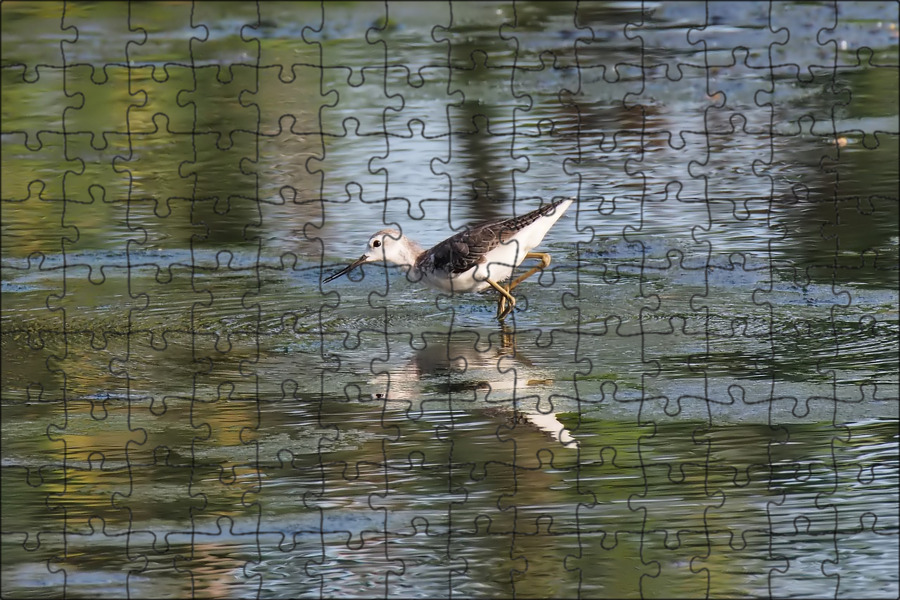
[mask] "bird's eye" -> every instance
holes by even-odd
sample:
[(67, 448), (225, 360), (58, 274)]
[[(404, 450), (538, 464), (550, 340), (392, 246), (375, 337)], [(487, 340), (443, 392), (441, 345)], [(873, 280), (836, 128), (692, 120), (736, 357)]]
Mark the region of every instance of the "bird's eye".
[(377, 248), (381, 246), (381, 241), (379, 240), (374, 240), (372, 244), (374, 248)]

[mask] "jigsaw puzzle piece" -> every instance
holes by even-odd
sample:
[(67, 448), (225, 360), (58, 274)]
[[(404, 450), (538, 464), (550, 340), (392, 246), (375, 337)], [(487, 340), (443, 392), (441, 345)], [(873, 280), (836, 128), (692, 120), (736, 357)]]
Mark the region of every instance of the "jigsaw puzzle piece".
[[(283, 84), (296, 82), (298, 68), (320, 67), (319, 45), (305, 41), (307, 37), (322, 31), (324, 14), (322, 6), (311, 3), (289, 5), (269, 4), (258, 6), (259, 22), (255, 30), (248, 31), (247, 36), (251, 33), (259, 39), (259, 59), (260, 75), (271, 69)], [(309, 92), (308, 88), (304, 94), (298, 94), (296, 100), (302, 102)], [(261, 103), (263, 109), (268, 108), (269, 103)], [(269, 123), (269, 119), (262, 119), (262, 123)], [(261, 82), (260, 89), (266, 89), (265, 85)], [(276, 38), (279, 43), (269, 43)]]
[[(66, 67), (65, 86), (66, 95), (72, 98), (75, 105), (66, 108), (63, 114), (63, 124), (68, 135), (89, 135), (89, 148), (95, 150), (109, 150), (110, 145), (123, 156), (130, 155), (130, 148), (122, 142), (128, 140), (128, 118), (130, 108), (142, 102), (131, 94), (121, 94), (122, 90), (128, 89), (131, 79), (131, 70), (123, 66), (105, 65), (101, 71), (90, 64), (74, 64)], [(93, 159), (89, 153), (84, 161), (89, 162)], [(107, 166), (112, 165), (112, 161), (107, 161)], [(116, 138), (111, 143), (110, 137)]]
[[(123, 4), (97, 5), (76, 4), (66, 5), (62, 13), (61, 26), (64, 31), (73, 31), (77, 34), (74, 40), (64, 40), (61, 47), (66, 66), (83, 65), (90, 66), (94, 70), (93, 77), (94, 83), (103, 83), (109, 76), (96, 73), (96, 70), (105, 71), (112, 66), (116, 68), (126, 65), (126, 45), (141, 40), (143, 36), (132, 29), (130, 24), (131, 7)], [(98, 32), (102, 32), (104, 43), (98, 43)]]
[[(133, 103), (128, 110), (128, 127), (132, 135), (133, 151), (140, 156), (144, 156), (148, 149), (142, 144), (153, 137), (141, 137), (160, 135), (162, 131), (173, 135), (168, 140), (178, 146), (189, 141), (195, 125), (195, 105), (186, 99), (187, 90), (193, 87), (193, 69), (187, 66), (168, 63), (159, 69), (152, 65), (130, 68), (131, 78), (129, 84), (129, 92), (133, 97)], [(170, 183), (168, 178), (153, 182), (159, 185), (166, 185)], [(185, 151), (176, 153), (185, 160), (191, 155)], [(135, 160), (134, 155), (129, 155), (122, 160)], [(153, 159), (162, 159), (159, 155)]]
[[(165, 81), (168, 76), (167, 71), (174, 66), (189, 68), (191, 64), (191, 44), (206, 33), (203, 25), (193, 22), (191, 16), (194, 8), (189, 5), (175, 5), (167, 6), (167, 10), (162, 11), (153, 5), (143, 4), (128, 7), (129, 13), (128, 29), (135, 35), (125, 44), (127, 63), (135, 74), (148, 73), (134, 78), (141, 80)], [(169, 33), (174, 30), (191, 32), (196, 35), (172, 37)], [(170, 60), (161, 65), (160, 56), (182, 59), (180, 63), (175, 60)], [(173, 114), (167, 110), (165, 114)]]
[[(17, 555), (18, 560), (4, 568), (4, 590), (12, 593), (44, 586), (51, 586), (57, 589), (64, 589), (66, 585), (66, 574), (52, 563), (64, 554), (65, 542), (63, 532), (43, 532), (31, 538), (27, 533), (11, 530), (4, 530), (0, 535), (0, 543), (4, 552)], [(27, 498), (27, 494), (19, 492), (15, 483), (6, 478), (2, 484), (10, 486), (6, 490), (14, 490)], [(45, 515), (39, 514), (30, 518), (47, 521)], [(18, 514), (28, 517), (28, 513), (23, 511)], [(43, 502), (45, 495), (35, 502)]]
[[(515, 50), (515, 41), (509, 37), (499, 38), (505, 43), (496, 43), (502, 29), (515, 23), (516, 7), (511, 3), (502, 3), (497, 5), (460, 4), (452, 6), (448, 25), (439, 23), (432, 30), (432, 39), (439, 43), (447, 43), (449, 52), (448, 56), (449, 66), (454, 70), (471, 68), (475, 65), (474, 54), (480, 54), (484, 57), (479, 62), (503, 69), (509, 68), (500, 61), (507, 57), (509, 52)], [(479, 24), (476, 29), (470, 26), (475, 23)]]
[[(256, 146), (260, 124), (260, 114), (256, 104), (248, 103), (246, 98), (258, 92), (258, 78), (256, 65), (237, 64), (230, 65), (226, 73), (218, 65), (193, 66), (192, 70), (194, 89), (186, 89), (177, 95), (176, 101), (183, 105), (192, 105), (195, 118), (195, 133), (202, 134), (196, 150), (198, 159), (205, 165), (210, 161), (216, 161), (209, 154), (213, 148), (224, 152), (236, 150), (255, 162), (257, 150)], [(240, 168), (235, 166), (237, 173), (241, 172)]]
[[(16, 70), (24, 68), (24, 75), (27, 80), (33, 82), (38, 79), (38, 64), (61, 68), (65, 65), (60, 49), (63, 42), (71, 44), (76, 42), (79, 34), (75, 28), (61, 26), (65, 8), (64, 4), (56, 2), (39, 11), (33, 6), (26, 4), (5, 3), (2, 9), (4, 37), (8, 43), (5, 53), (3, 70), (10, 69)], [(22, 23), (27, 23), (28, 27), (22, 27)]]
[[(215, 5), (193, 6), (190, 15), (190, 24), (197, 34), (191, 37), (189, 52), (192, 66), (197, 67), (211, 66), (212, 78), (223, 84), (236, 83), (234, 78), (241, 79), (246, 75), (237, 75), (236, 68), (254, 71), (259, 59), (260, 46), (259, 41), (255, 36), (259, 28), (259, 11), (257, 7), (248, 5), (232, 7), (229, 11), (228, 18), (224, 18), (219, 8)], [(255, 86), (247, 89), (255, 90)]]
[[(97, 139), (86, 133), (66, 134), (66, 153), (82, 163), (82, 168), (77, 171), (68, 171), (64, 176), (64, 189), (66, 201), (66, 222), (86, 235), (96, 236), (97, 232), (91, 230), (91, 224), (84, 213), (90, 211), (102, 212), (106, 205), (112, 205), (123, 213), (132, 184), (130, 173), (120, 168), (119, 160), (128, 158), (131, 153), (130, 136), (117, 133), (103, 133), (104, 146), (97, 150), (92, 143)], [(104, 219), (121, 227), (124, 214), (113, 213), (117, 217)], [(95, 215), (94, 222), (99, 219)]]
[[(2, 136), (4, 163), (26, 156), (40, 157), (45, 144), (50, 148), (55, 145), (53, 141), (63, 134), (63, 112), (48, 114), (33, 109), (44, 101), (49, 106), (65, 106), (78, 107), (81, 99), (66, 96), (64, 83), (66, 68), (43, 65), (36, 66), (33, 74), (27, 73), (27, 65), (19, 64), (3, 65), (3, 83), (2, 100), (10, 112), (10, 119), (4, 125)], [(20, 191), (7, 196), (6, 190), (27, 186), (31, 179), (26, 182), (20, 182), (23, 177), (30, 177), (33, 173), (24, 173), (12, 168), (4, 169), (3, 185), (4, 193), (3, 198), (24, 197)], [(29, 111), (15, 111), (12, 107), (32, 107)], [(47, 177), (51, 176), (53, 172), (47, 169)]]
[[(772, 54), (774, 74), (779, 80), (783, 74), (791, 75), (801, 83), (810, 83), (822, 77), (832, 79), (837, 58), (838, 44), (830, 36), (838, 24), (840, 15), (842, 21), (846, 17), (838, 6), (818, 5), (771, 5), (769, 19), (771, 30), (787, 35), (787, 39), (776, 44)], [(824, 120), (830, 120), (829, 115), (824, 115)], [(815, 49), (814, 54), (809, 51)]]
[[(56, 222), (55, 210), (61, 212), (64, 206), (63, 200), (65, 196), (64, 183), (66, 175), (83, 173), (85, 163), (79, 158), (68, 155), (66, 136), (56, 132), (42, 131), (37, 134), (38, 148), (34, 150), (27, 149), (24, 135), (20, 132), (4, 133), (2, 137), (4, 164), (11, 165), (5, 161), (25, 161), (33, 167), (29, 170), (9, 169), (2, 180), (3, 202), (20, 201), (31, 199), (37, 204), (35, 211), (54, 211), (51, 221)], [(41, 239), (44, 235), (36, 234), (36, 239)]]
[[(253, 261), (260, 245), (261, 212), (255, 173), (246, 169), (256, 158), (255, 134), (237, 134), (231, 137), (235, 143), (227, 149), (216, 148), (215, 134), (196, 135), (196, 161), (182, 166), (185, 177), (193, 178), (196, 186), (191, 199), (191, 223), (206, 226), (206, 236), (192, 236), (191, 245), (193, 251), (203, 254), (215, 252), (225, 248), (225, 252), (241, 253), (237, 262)], [(252, 253), (253, 257), (243, 256), (244, 252)]]
[[(309, 169), (311, 159), (323, 160), (325, 153), (325, 144), (318, 125), (320, 112), (337, 101), (337, 94), (316, 94), (309, 91), (321, 87), (322, 71), (316, 64), (291, 64), (286, 72), (280, 64), (259, 68), (257, 72), (259, 93), (245, 91), (241, 94), (242, 102), (259, 111), (259, 156), (255, 165), (247, 165), (247, 169), (258, 174), (259, 194), (262, 201), (273, 206), (272, 210), (287, 214), (301, 206), (321, 203), (323, 172)], [(282, 111), (272, 112), (272, 107), (282, 107), (282, 103), (272, 102), (273, 97), (291, 99), (286, 102), (294, 108), (288, 114)], [(312, 44), (296, 44), (298, 52), (317, 48)], [(273, 215), (272, 221), (278, 223), (278, 218)]]

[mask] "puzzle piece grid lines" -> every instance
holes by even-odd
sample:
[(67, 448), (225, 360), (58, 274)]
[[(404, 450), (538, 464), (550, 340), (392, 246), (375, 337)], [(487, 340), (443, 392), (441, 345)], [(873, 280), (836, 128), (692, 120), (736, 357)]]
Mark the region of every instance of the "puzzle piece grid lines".
[[(510, 595), (529, 596), (897, 596), (897, 369), (896, 8), (861, 3), (736, 5), (715, 3), (608, 8), (601, 4), (407, 4), (181, 5), (3, 4), (3, 379), (4, 597), (35, 592), (148, 596)], [(333, 287), (319, 285), (323, 273), (358, 252), (370, 231), (391, 225), (430, 245), (474, 220), (518, 214), (565, 194), (580, 198), (542, 245), (555, 256), (550, 270), (526, 285), (510, 329), (491, 322), (489, 302), (420, 290), (393, 271), (370, 268)], [(15, 32), (12, 19), (24, 19), (45, 36)]]

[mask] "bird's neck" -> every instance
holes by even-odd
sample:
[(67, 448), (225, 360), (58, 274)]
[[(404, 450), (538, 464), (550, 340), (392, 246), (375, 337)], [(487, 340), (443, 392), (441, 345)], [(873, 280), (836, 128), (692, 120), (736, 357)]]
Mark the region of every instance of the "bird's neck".
[(417, 261), (424, 251), (418, 243), (407, 238), (406, 243), (392, 262), (400, 267), (402, 271), (416, 277), (418, 270), (417, 265)]

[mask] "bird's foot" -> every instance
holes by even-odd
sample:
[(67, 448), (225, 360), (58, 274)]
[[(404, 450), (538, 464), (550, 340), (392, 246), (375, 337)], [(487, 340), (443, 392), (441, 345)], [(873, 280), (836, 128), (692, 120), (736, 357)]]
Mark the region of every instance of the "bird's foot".
[(508, 314), (512, 312), (515, 307), (515, 298), (511, 296), (508, 302), (506, 296), (501, 296), (498, 302), (498, 308), (497, 319), (502, 322)]
[(515, 306), (516, 301), (514, 297), (509, 293), (508, 289), (499, 284), (493, 280), (487, 279), (487, 282), (499, 293), (500, 297), (498, 300), (498, 311), (497, 316), (498, 320), (502, 322), (505, 317), (512, 311)]

